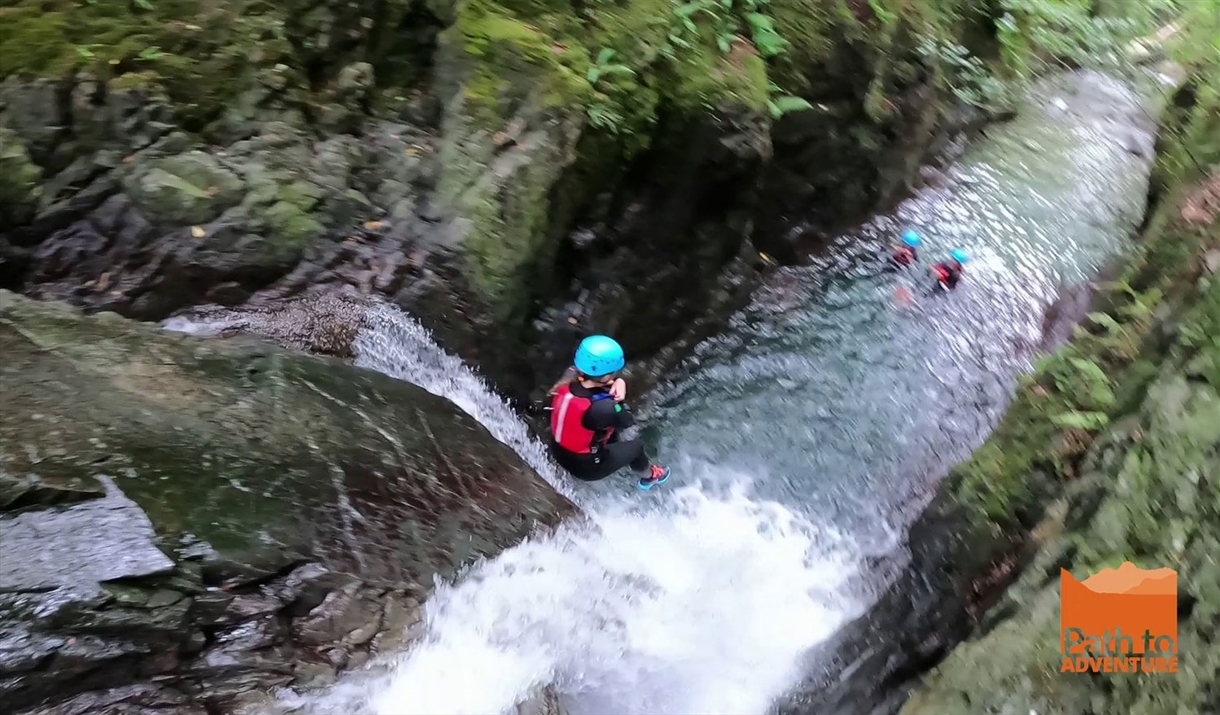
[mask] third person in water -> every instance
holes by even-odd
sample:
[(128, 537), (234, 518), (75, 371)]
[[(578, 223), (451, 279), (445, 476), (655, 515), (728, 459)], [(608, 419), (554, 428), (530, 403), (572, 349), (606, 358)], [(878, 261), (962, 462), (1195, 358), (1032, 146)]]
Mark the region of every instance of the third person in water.
[(606, 336), (596, 335), (585, 338), (578, 347), (566, 380), (556, 387), (552, 397), (550, 451), (557, 463), (579, 480), (592, 481), (602, 480), (627, 465), (638, 475), (638, 489), (646, 490), (669, 479), (670, 469), (651, 463), (640, 440), (620, 440), (621, 431), (635, 423), (625, 404), (626, 382), (616, 374), (625, 367), (624, 351), (616, 341)]
[(902, 239), (902, 243), (895, 247), (891, 257), (893, 262), (899, 266), (908, 266), (914, 264), (918, 259), (917, 249), (921, 246), (921, 239), (913, 230), (907, 229), (903, 234)]

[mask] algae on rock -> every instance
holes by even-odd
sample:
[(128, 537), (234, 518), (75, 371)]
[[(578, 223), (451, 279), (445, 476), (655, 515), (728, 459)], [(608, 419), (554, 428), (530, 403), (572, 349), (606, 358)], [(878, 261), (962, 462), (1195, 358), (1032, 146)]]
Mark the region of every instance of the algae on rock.
[[(170, 334), (105, 313), (87, 317), (62, 304), (39, 303), (0, 291), (0, 390), (5, 398), (0, 420), (0, 528), (7, 548), (39, 549), (40, 558), (4, 558), (0, 571), (4, 608), (0, 609), (0, 693), (16, 709), (95, 688), (114, 688), (154, 677), (192, 702), (222, 704), (233, 696), (302, 678), (295, 664), (338, 648), (344, 661), (368, 649), (386, 600), (419, 599), (435, 575), (449, 577), (463, 566), (517, 542), (539, 526), (555, 524), (575, 509), (474, 420), (446, 400), (404, 382), (329, 360), (297, 355), (251, 339), (216, 341)], [(56, 650), (64, 655), (43, 669), (30, 669)]]
[[(1220, 364), (1220, 274), (1204, 276), (1192, 309), (1183, 318), (1183, 330), (1138, 407), (1102, 436), (1083, 460), (1080, 478), (1035, 532), (1048, 535), (1034, 563), (996, 607), (995, 625), (959, 647), (927, 678), (904, 707), (902, 713), (976, 713), (982, 711), (1060, 713), (1172, 712), (1213, 712), (1220, 704), (1220, 649), (1216, 649), (1216, 620), (1220, 613), (1220, 566), (1214, 558), (1220, 549)], [(1178, 572), (1177, 669), (1176, 673), (1091, 675), (1061, 672), (1058, 568), (1069, 567), (1078, 578), (1127, 559), (1145, 568), (1171, 567)], [(1099, 691), (1095, 677), (1110, 680), (1109, 687)]]

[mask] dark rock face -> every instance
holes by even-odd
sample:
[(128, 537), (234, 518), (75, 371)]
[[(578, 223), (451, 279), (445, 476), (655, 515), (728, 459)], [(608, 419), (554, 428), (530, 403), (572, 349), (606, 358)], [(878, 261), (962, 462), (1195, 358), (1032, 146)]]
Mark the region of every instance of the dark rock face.
[(558, 373), (570, 364), (572, 350), (582, 337), (595, 329), (617, 336), (630, 356), (658, 356), (654, 364), (635, 365), (635, 384), (647, 383), (667, 361), (666, 349), (679, 350), (698, 341), (727, 314), (744, 303), (755, 286), (763, 264), (748, 238), (753, 232), (761, 173), (772, 157), (766, 122), (750, 114), (720, 114), (659, 132), (669, 140), (661, 144), (624, 181), (625, 188), (599, 213), (591, 213), (558, 262), (576, 288), (567, 303), (544, 313), (535, 324), (543, 340), (535, 352), (533, 385), (548, 387)]
[[(757, 50), (744, 40), (725, 56), (701, 50), (673, 65), (649, 61), (621, 84), (590, 80), (589, 63), (599, 49), (632, 40), (651, 58), (669, 42), (652, 6), (603, 8), (481, 0), (320, 3), (259, 8), (225, 30), (209, 3), (187, 3), (180, 19), (159, 6), (141, 13), (109, 0), (45, 18), (33, 0), (20, 0), (11, 20), (13, 43), (45, 37), (42, 22), (103, 23), (107, 31), (162, 38), (167, 57), (147, 66), (124, 56), (100, 67), (80, 60), (70, 45), (2, 66), (19, 68), (0, 87), (0, 288), (153, 321), (198, 305), (263, 307), (287, 298), (348, 288), (393, 299), (511, 397), (523, 399), (565, 365), (578, 338), (591, 332), (612, 332), (623, 341), (642, 378), (674, 361), (741, 302), (762, 266), (757, 248), (786, 261), (797, 255), (788, 235), (792, 224), (856, 220), (896, 193), (962, 124), (945, 111), (933, 68), (914, 63), (910, 46), (877, 46), (872, 19), (844, 17), (806, 34), (803, 23), (820, 13), (792, 0), (775, 3), (798, 46), (828, 47), (824, 57), (796, 50), (782, 63), (798, 69), (788, 89), (831, 108), (769, 119), (769, 70)], [(590, 117), (597, 101), (623, 116), (613, 132)], [(192, 58), (196, 41), (212, 43), (214, 56)], [(864, 111), (880, 92), (893, 97), (880, 111)]]
[(249, 693), (288, 683), (320, 683), (382, 649), (400, 646), (434, 575), (448, 576), (477, 557), (496, 553), (542, 525), (554, 524), (575, 510), (472, 419), (444, 400), (404, 383), (328, 360), (296, 355), (245, 338), (223, 342), (169, 335), (106, 313), (87, 318), (61, 304), (41, 304), (0, 292), (0, 385), (5, 401), (0, 423), (0, 528), (8, 557), (0, 561), (0, 695), (8, 708), (65, 713), (110, 708), (165, 708), (184, 713), (225, 710)]
[[(512, 396), (522, 397), (567, 360), (574, 340), (591, 330), (616, 331), (636, 356), (653, 355), (691, 322), (706, 319), (708, 304), (736, 305), (742, 291), (726, 290), (757, 271), (749, 245), (754, 197), (751, 187), (770, 153), (765, 124), (754, 114), (727, 115), (692, 124), (670, 148), (654, 152), (604, 207), (571, 206), (567, 221), (598, 221), (595, 245), (583, 251), (559, 223), (549, 228), (545, 202), (523, 207), (542, 218), (531, 230), (541, 232), (547, 245), (512, 247), (526, 235), (495, 234), (469, 217), (483, 210), (457, 182), (477, 186), (490, 177), (508, 193), (516, 181), (539, 180), (542, 193), (566, 191), (585, 179), (562, 174), (574, 145), (542, 115), (521, 110), (519, 129), (550, 132), (518, 143), (488, 166), (453, 159), (462, 132), (451, 127), (444, 143), (429, 129), (370, 119), (357, 132), (319, 138), (306, 127), (273, 121), (218, 149), (177, 130), (165, 99), (141, 90), (109, 91), (85, 77), (61, 83), (7, 81), (0, 89), (0, 139), (12, 181), (9, 220), (0, 224), (0, 286), (143, 320), (161, 320), (184, 308), (205, 304), (266, 306), (290, 297), (353, 288), (358, 295), (381, 294), (411, 311), (451, 349), (478, 366)], [(514, 257), (484, 256), (482, 245), (503, 240)], [(51, 102), (40, 110), (57, 133), (32, 124), (29, 107)], [(535, 323), (529, 316), (538, 300), (557, 305)], [(89, 129), (90, 143), (65, 139)], [(478, 201), (527, 201), (491, 195)]]

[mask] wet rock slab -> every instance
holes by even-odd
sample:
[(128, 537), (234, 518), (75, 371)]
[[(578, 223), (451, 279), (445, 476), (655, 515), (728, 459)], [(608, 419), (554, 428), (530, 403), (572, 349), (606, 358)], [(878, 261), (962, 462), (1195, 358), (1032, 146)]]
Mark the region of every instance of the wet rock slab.
[(87, 317), (61, 304), (41, 304), (0, 291), (0, 386), (5, 408), (0, 414), (0, 537), (0, 697), (7, 709), (51, 713), (114, 711), (226, 712), (255, 694), (283, 685), (322, 684), (373, 655), (402, 647), (412, 634), (427, 582), (519, 541), (537, 525), (554, 524), (574, 508), (464, 412), (419, 388), (333, 361), (294, 354), (247, 338), (219, 341), (166, 333), (107, 314)]
[(162, 575), (173, 571), (175, 563), (153, 545), (154, 531), (143, 511), (117, 489), (109, 478), (102, 477), (108, 488), (105, 498), (84, 501), (64, 508), (29, 511), (1, 517), (6, 558), (0, 560), (0, 592), (34, 592), (49, 591), (85, 582), (102, 582)]

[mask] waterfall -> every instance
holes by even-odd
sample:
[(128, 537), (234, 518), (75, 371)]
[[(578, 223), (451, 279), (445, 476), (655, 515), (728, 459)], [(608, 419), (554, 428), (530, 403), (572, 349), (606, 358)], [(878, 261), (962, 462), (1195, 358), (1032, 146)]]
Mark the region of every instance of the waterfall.
[(439, 584), (424, 609), (425, 632), (407, 652), (385, 656), (371, 669), (349, 675), (327, 693), (306, 697), (306, 713), (409, 713), (482, 714), (507, 711), (552, 684), (570, 713), (762, 713), (801, 677), (801, 655), (828, 636), (863, 605), (841, 594), (846, 580), (858, 570), (849, 544), (831, 529), (813, 525), (779, 504), (751, 497), (751, 475), (725, 475), (723, 468), (686, 460), (664, 488), (642, 495), (622, 476), (624, 488), (612, 493), (568, 480), (508, 405), (455, 357), (443, 352), (420, 325), (391, 305), (372, 306), (356, 345), (356, 362), (450, 399), (513, 449), (545, 479), (580, 505), (589, 518), (528, 541), (471, 567), (454, 582)]

